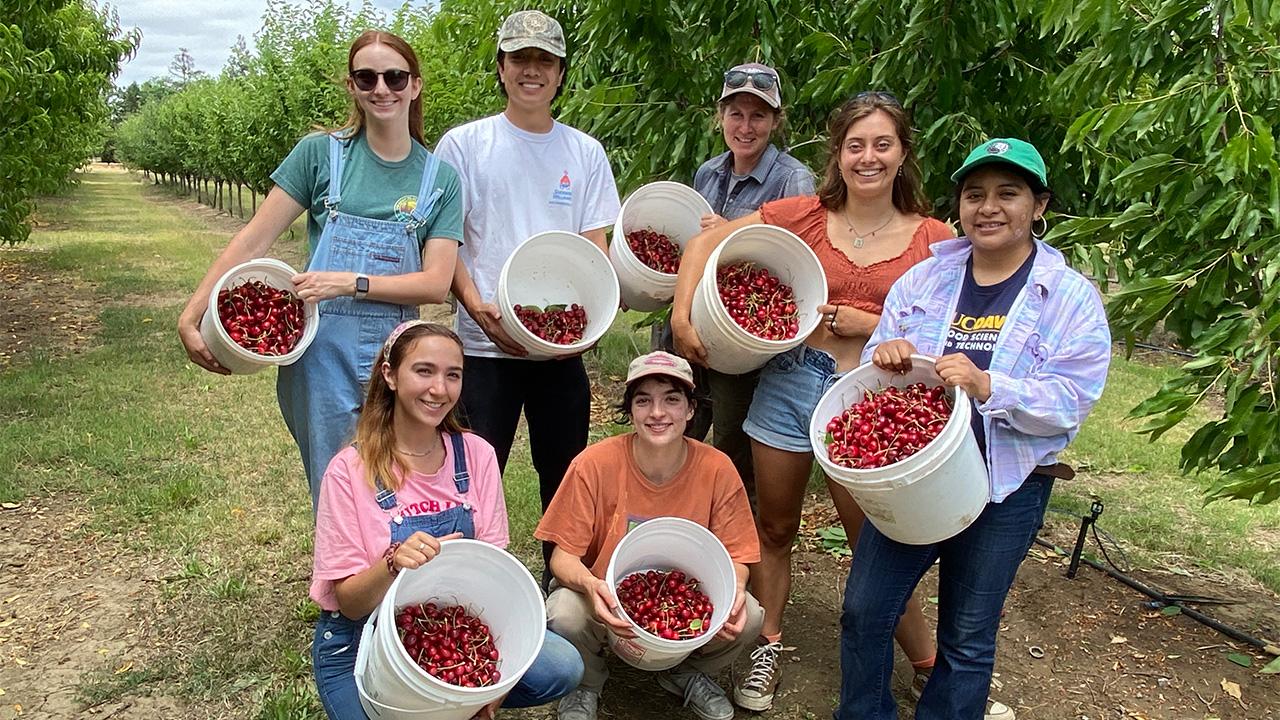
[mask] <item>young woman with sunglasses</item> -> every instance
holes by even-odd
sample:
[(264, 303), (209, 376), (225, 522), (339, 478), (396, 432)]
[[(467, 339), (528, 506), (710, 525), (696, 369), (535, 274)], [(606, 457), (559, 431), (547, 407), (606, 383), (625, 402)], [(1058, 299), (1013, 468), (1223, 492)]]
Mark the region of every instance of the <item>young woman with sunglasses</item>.
[[(714, 212), (701, 218), (704, 230), (755, 212), (765, 202), (814, 192), (814, 177), (806, 166), (770, 142), (784, 120), (779, 74), (771, 67), (758, 63), (738, 64), (726, 72), (717, 110), (717, 122), (728, 150), (702, 164), (694, 176), (694, 189), (709, 202)], [(698, 387), (698, 408), (686, 434), (701, 441), (714, 428), (712, 443), (732, 459), (754, 504), (755, 496), (750, 444), (742, 428), (758, 376), (755, 371), (741, 375), (729, 375), (698, 366), (694, 368)], [(674, 349), (669, 321), (663, 326), (659, 344), (668, 351)]]
[(965, 236), (933, 246), (932, 257), (912, 268), (891, 287), (880, 321), (861, 356), (884, 369), (906, 372), (913, 352), (937, 358), (936, 369), (945, 385), (964, 388), (973, 404), (973, 429), (989, 471), (990, 500), (975, 522), (954, 537), (929, 545), (907, 545), (890, 540), (870, 525), (859, 538), (844, 595), (841, 646), (842, 686), (837, 720), (893, 720), (899, 715), (889, 690), (891, 649), (885, 629), (935, 561), (939, 564), (938, 660), (915, 709), (917, 720), (1014, 719), (1013, 710), (988, 699), (1003, 604), (1018, 569), (1041, 525), (1055, 476), (1066, 476), (1056, 458), (1076, 434), (1104, 389), (1111, 352), (1110, 332), (1099, 294), (1087, 279), (1067, 266), (1061, 253), (1038, 239), (1045, 229), (1043, 214), (1050, 199), (1045, 163), (1035, 147), (1018, 139), (992, 139), (975, 148), (955, 174), (957, 211)]
[[(502, 483), (493, 447), (461, 426), (455, 411), (463, 380), (462, 342), (448, 327), (413, 319), (394, 328), (381, 347), (357, 426), (354, 443), (341, 450), (329, 464), (324, 476), (316, 521), (313, 576), (309, 594), (321, 608), (311, 651), (318, 694), (331, 720), (366, 720), (354, 674), (363, 626), (382, 601), (399, 571), (419, 569), (450, 549), (440, 542), (463, 537), (506, 547), (509, 533)], [(476, 717), (491, 718), (497, 707), (527, 707), (546, 703), (568, 694), (582, 680), (583, 664), (577, 650), (568, 641), (545, 629), (545, 641), (533, 664), (506, 697), (484, 708)]]
[(226, 374), (200, 337), (199, 326), (213, 285), (233, 265), (267, 254), (277, 237), (303, 212), (307, 213), (309, 260), (306, 270), (293, 277), (294, 290), (304, 302), (320, 304), (320, 321), (314, 342), (297, 363), (279, 368), (277, 395), (285, 421), (300, 449), (314, 507), (319, 494), (321, 476), (333, 455), (349, 440), (380, 339), (398, 323), (417, 316), (420, 304), (443, 302), (447, 296), (462, 232), (462, 196), (457, 172), (426, 150), (422, 135), (421, 82), (417, 57), (405, 40), (386, 32), (366, 31), (349, 48), (346, 87), (352, 101), (348, 123), (334, 131), (312, 134), (300, 141), (272, 175), (275, 184), (256, 214), (216, 259), (180, 315), (178, 332), (192, 362), (212, 372)]
[[(954, 235), (947, 225), (929, 217), (916, 164), (909, 118), (897, 99), (886, 93), (862, 93), (843, 105), (830, 121), (826, 173), (817, 194), (768, 202), (759, 211), (703, 232), (690, 241), (682, 257), (672, 317), (676, 346), (691, 361), (706, 364), (706, 352), (688, 317), (692, 296), (711, 251), (738, 228), (763, 222), (789, 229), (810, 245), (822, 264), (830, 290), (829, 304), (820, 308), (827, 319), (797, 349), (776, 357), (763, 367), (743, 428), (750, 438), (755, 476), (762, 561), (751, 569), (751, 590), (766, 610), (765, 626), (749, 667), (735, 682), (735, 702), (750, 710), (768, 709), (781, 676), (782, 622), (790, 588), (792, 544), (798, 530), (804, 494), (813, 463), (808, 434), (809, 418), (823, 392), (844, 372), (856, 366), (863, 346), (877, 322), (889, 285), (911, 266), (929, 256), (929, 244)], [(933, 664), (932, 636), (917, 602), (909, 602), (897, 635), (909, 659), (922, 674)], [(828, 480), (829, 491), (851, 544), (863, 525), (863, 514), (847, 491)]]

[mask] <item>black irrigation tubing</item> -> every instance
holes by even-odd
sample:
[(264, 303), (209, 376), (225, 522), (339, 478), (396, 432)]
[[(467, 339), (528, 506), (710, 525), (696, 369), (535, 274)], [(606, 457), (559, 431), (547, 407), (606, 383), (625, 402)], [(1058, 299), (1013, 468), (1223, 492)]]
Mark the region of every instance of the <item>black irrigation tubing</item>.
[[(1081, 561), (1095, 569), (1103, 572), (1135, 590), (1146, 595), (1167, 606), (1177, 606), (1183, 614), (1237, 641), (1248, 644), (1272, 655), (1280, 655), (1280, 648), (1215, 619), (1176, 600), (1171, 599), (1167, 594), (1153, 588), (1129, 576), (1086, 557), (1082, 557)], [(1035, 543), (1070, 558), (1070, 553), (1050, 542), (1037, 537)]]
[(1187, 358), (1194, 358), (1198, 355), (1180, 349), (1140, 342), (1133, 342), (1133, 346), (1141, 349), (1160, 352)]

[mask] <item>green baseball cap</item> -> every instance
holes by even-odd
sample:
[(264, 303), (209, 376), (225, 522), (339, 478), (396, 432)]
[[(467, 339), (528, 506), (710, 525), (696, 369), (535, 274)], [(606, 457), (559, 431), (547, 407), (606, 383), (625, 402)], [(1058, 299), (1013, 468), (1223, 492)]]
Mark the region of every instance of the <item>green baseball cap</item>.
[(955, 182), (960, 182), (962, 178), (979, 166), (995, 163), (1013, 165), (1031, 174), (1044, 189), (1048, 189), (1047, 170), (1043, 158), (1034, 146), (1027, 142), (1016, 138), (994, 138), (983, 143), (970, 152), (961, 167), (952, 174), (951, 179)]

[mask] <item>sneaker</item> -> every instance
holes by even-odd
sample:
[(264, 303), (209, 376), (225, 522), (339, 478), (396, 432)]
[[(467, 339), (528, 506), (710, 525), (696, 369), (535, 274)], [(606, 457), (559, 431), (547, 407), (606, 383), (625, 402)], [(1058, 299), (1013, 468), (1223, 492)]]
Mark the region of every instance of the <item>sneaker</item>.
[(781, 671), (779, 657), (782, 647), (781, 642), (769, 642), (762, 637), (759, 643), (750, 655), (751, 665), (741, 680), (734, 685), (734, 701), (739, 707), (756, 712), (762, 712), (771, 708), (780, 679)]
[[(984, 720), (1015, 720), (1015, 714), (1012, 709), (1000, 702), (988, 699), (984, 716)], [(918, 701), (929, 678), (932, 668), (916, 669), (912, 681), (910, 690), (914, 699)]]
[(1015, 720), (1015, 714), (1013, 709), (1000, 702), (988, 699), (985, 713), (984, 720)]
[(557, 709), (557, 720), (596, 720), (599, 697), (599, 693), (578, 687), (560, 700)]
[(734, 716), (734, 710), (723, 689), (704, 673), (690, 670), (682, 670), (678, 669), (658, 674), (658, 684), (668, 691), (683, 698), (685, 706), (691, 708), (696, 715), (704, 720), (731, 720)]
[(929, 667), (927, 668), (915, 668), (910, 689), (911, 694), (917, 702), (920, 698), (927, 683), (933, 668)]

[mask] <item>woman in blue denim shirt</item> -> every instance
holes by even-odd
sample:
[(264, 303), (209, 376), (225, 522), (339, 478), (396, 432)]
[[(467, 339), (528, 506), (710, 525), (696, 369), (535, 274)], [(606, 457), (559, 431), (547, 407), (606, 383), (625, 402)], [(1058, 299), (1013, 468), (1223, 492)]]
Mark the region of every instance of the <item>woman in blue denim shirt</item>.
[(974, 429), (987, 464), (991, 483), (989, 504), (974, 523), (953, 538), (929, 545), (908, 545), (890, 540), (869, 524), (860, 535), (844, 596), (841, 645), (842, 685), (836, 720), (890, 720), (899, 717), (890, 689), (892, 669), (891, 630), (899, 613), (924, 573), (939, 560), (938, 657), (915, 711), (917, 720), (1013, 719), (1012, 709), (988, 701), (1000, 615), (1017, 570), (1040, 528), (1053, 484), (1052, 467), (1102, 393), (1110, 360), (1110, 334), (1099, 294), (1086, 278), (1066, 266), (1062, 254), (1039, 240), (1050, 195), (1044, 161), (1032, 145), (1016, 139), (993, 139), (976, 148), (953, 176), (963, 237), (933, 245), (933, 257), (913, 267), (892, 286), (879, 323), (862, 355), (883, 369), (906, 371), (913, 353), (937, 357), (936, 368), (945, 385), (964, 389), (976, 405)]

